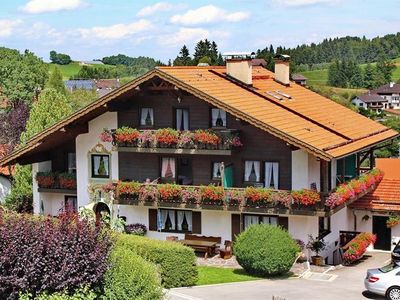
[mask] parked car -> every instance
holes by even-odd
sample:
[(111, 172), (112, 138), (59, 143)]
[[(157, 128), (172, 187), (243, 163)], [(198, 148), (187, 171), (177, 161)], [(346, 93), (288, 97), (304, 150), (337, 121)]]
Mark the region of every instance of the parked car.
[(398, 262), (400, 262), (400, 241), (399, 241), (394, 245), (396, 245), (393, 250), (391, 256), (393, 261)]
[(365, 287), (369, 292), (383, 296), (390, 300), (396, 300), (400, 299), (400, 262), (391, 262), (390, 264), (378, 269), (370, 269), (367, 271), (367, 275), (364, 281)]

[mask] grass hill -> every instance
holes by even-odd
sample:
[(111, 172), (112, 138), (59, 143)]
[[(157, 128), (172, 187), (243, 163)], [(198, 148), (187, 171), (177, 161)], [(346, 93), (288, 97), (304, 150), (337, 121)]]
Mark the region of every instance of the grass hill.
[[(67, 65), (58, 65), (51, 63), (49, 63), (49, 72), (53, 72), (52, 71), (55, 67), (56, 66), (60, 69), (62, 74), (63, 74), (63, 79), (66, 80), (71, 79), (69, 78), (77, 74), (78, 74), (79, 70), (80, 70), (81, 66), (78, 62), (73, 62)], [(115, 66), (109, 65), (96, 65), (92, 67), (101, 68), (115, 68)]]

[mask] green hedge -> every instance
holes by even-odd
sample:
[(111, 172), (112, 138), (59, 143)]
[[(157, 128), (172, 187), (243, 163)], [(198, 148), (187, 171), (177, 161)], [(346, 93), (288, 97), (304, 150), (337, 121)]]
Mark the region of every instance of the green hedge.
[(104, 295), (102, 298), (103, 300), (107, 299), (112, 300), (114, 299), (125, 300), (135, 299), (140, 300), (155, 300), (162, 299), (163, 295), (160, 278), (155, 265), (145, 260), (128, 249), (118, 246), (113, 249), (110, 261), (112, 267), (106, 272), (105, 277)]
[(82, 288), (77, 290), (76, 290), (74, 294), (70, 295), (66, 293), (62, 293), (58, 292), (52, 294), (44, 293), (43, 293), (36, 297), (33, 297), (30, 293), (22, 294), (19, 296), (19, 300), (34, 300), (32, 299), (39, 300), (93, 300), (98, 299), (98, 298), (97, 294), (93, 291), (87, 288)]
[(237, 236), (237, 238), (234, 244), (234, 251), (237, 260), (244, 270), (250, 274), (264, 276), (277, 275), (287, 273), (290, 269), (294, 262), (297, 254), (299, 253), (300, 249), (296, 242), (292, 238), (287, 231), (275, 226), (261, 224), (259, 225), (253, 225)]
[(117, 238), (117, 247), (123, 247), (131, 250), (135, 253), (151, 262), (155, 263), (159, 268), (163, 285), (165, 288), (169, 288), (185, 286), (192, 286), (197, 282), (198, 276), (196, 265), (196, 258), (193, 250), (189, 248), (174, 242), (160, 241), (132, 235), (122, 234)]

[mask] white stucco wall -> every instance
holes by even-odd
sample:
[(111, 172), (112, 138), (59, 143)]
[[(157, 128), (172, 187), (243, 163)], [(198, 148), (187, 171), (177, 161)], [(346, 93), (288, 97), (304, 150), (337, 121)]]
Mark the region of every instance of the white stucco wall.
[[(109, 180), (95, 179), (90, 179), (90, 165), (89, 152), (100, 142), (110, 152), (112, 147), (111, 143), (102, 143), (99, 137), (104, 128), (114, 129), (117, 128), (117, 112), (108, 112), (89, 122), (89, 133), (78, 135), (76, 139), (76, 155), (77, 177), (77, 185), (78, 207), (86, 205), (90, 203), (90, 200), (88, 188), (90, 183), (99, 183), (99, 184), (107, 182)], [(118, 180), (118, 153), (113, 152), (110, 159), (111, 163), (111, 178), (114, 180)]]
[[(39, 214), (40, 212), (40, 200), (41, 198), (44, 202), (43, 203), (45, 208), (47, 207), (51, 207), (52, 205), (50, 201), (51, 201), (51, 199), (47, 199), (46, 193), (39, 193), (38, 190), (38, 185), (36, 180), (36, 176), (37, 172), (47, 172), (52, 170), (52, 166), (51, 161), (43, 161), (45, 162), (41, 162), (32, 164), (33, 188), (32, 186), (33, 192), (33, 206), (34, 214)], [(60, 199), (63, 196), (59, 195)], [(45, 211), (46, 213), (46, 208)]]
[(297, 190), (305, 188), (309, 189), (312, 183), (315, 183), (319, 192), (320, 188), (320, 163), (318, 159), (314, 156), (301, 149), (292, 152), (292, 189)]
[(298, 239), (302, 240), (306, 245), (308, 241), (308, 235), (310, 235), (314, 236), (318, 235), (318, 217), (312, 216), (289, 216), (289, 233), (291, 234), (294, 239)]
[(6, 196), (10, 193), (11, 189), (11, 183), (9, 179), (7, 177), (0, 175), (0, 203), (4, 202)]

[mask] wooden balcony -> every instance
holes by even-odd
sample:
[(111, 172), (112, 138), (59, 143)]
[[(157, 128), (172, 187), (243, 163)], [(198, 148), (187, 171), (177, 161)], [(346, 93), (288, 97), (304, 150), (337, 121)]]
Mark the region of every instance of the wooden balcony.
[(38, 185), (38, 192), (45, 193), (55, 193), (70, 194), (75, 195), (77, 192), (77, 187), (76, 178), (75, 174), (66, 173), (58, 172), (39, 172), (36, 174), (36, 178)]

